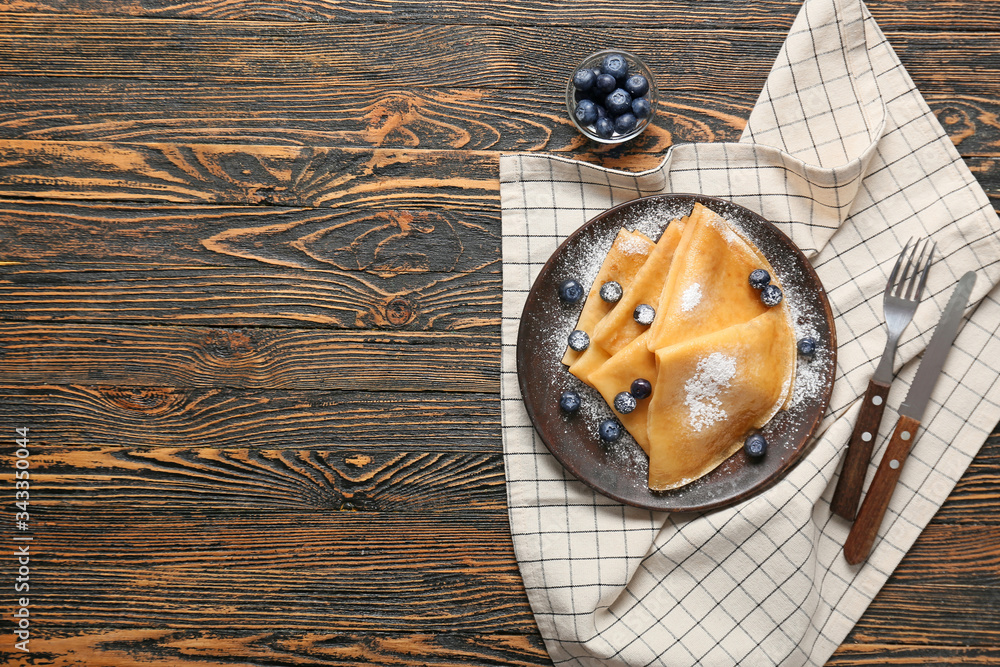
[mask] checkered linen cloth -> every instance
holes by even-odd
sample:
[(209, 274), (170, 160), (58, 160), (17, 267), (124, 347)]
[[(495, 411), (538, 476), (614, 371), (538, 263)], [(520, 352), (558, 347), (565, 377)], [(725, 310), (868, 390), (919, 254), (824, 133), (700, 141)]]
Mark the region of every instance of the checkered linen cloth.
[[(1000, 387), (995, 359), (1000, 359), (1000, 224), (988, 201), (860, 0), (806, 0), (780, 53), (739, 143), (675, 145), (658, 168), (634, 175), (540, 154), (504, 156), (500, 170), (503, 223), (502, 421), (511, 532), (528, 596), (547, 649), (556, 664), (597, 665), (821, 665), (834, 652), (962, 475), (1000, 417)], [(524, 299), (543, 263), (566, 236), (599, 212), (636, 197), (663, 192), (701, 193), (730, 199), (774, 221), (810, 258), (827, 291), (835, 314), (839, 343), (837, 377), (830, 406), (808, 454), (777, 484), (737, 506), (705, 514), (670, 515), (622, 506), (579, 483), (550, 455), (532, 427), (519, 397), (514, 348)], [(882, 293), (893, 264), (908, 238), (928, 236), (937, 242), (940, 260), (932, 267), (926, 295), (902, 341), (893, 385), (866, 487), (877, 464), (922, 351), (959, 277), (969, 269), (979, 274), (970, 313), (951, 352), (870, 558), (860, 566), (848, 566), (841, 552), (850, 524), (830, 514), (829, 501), (863, 393), (885, 345)]]

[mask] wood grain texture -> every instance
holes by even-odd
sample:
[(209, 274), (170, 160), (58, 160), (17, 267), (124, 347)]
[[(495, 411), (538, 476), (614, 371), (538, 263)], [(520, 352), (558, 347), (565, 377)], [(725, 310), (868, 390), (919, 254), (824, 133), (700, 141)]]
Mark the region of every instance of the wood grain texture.
[[(529, 87), (556, 72), (568, 72), (593, 48), (553, 49), (553, 44), (628, 44), (655, 71), (671, 72), (670, 87), (681, 89), (760, 89), (784, 38), (786, 30), (754, 31), (739, 29), (682, 29), (660, 26), (607, 26), (598, 32), (582, 26), (525, 26), (402, 24), (332, 24), (271, 21), (164, 20), (35, 14), (0, 13), (0, 20), (17, 39), (0, 39), (0, 74), (24, 76), (107, 76), (146, 79), (248, 81), (271, 82), (308, 78), (318, 84), (359, 85), (514, 88)], [(982, 80), (982, 70), (995, 69), (998, 55), (980, 35), (940, 30), (930, 33), (910, 32), (894, 34), (892, 42), (917, 84), (946, 78), (971, 84)]]
[(499, 346), (499, 331), (484, 333), (343, 331), (325, 329), (209, 327), (160, 325), (156, 326), (64, 323), (34, 324), (7, 321), (0, 329), (0, 358), (4, 371), (4, 381), (21, 385), (93, 385), (135, 387), (224, 387), (254, 389), (321, 389), (325, 390), (499, 392), (500, 363), (495, 351)]
[(225, 513), (193, 510), (183, 513), (54, 506), (37, 511), (36, 523), (45, 524), (31, 545), (38, 556), (39, 583), (32, 588), (34, 609), (54, 627), (237, 628), (329, 632), (359, 630), (422, 632), (459, 631), (521, 633), (534, 627), (512, 551), (508, 526), (502, 521), (462, 521), (413, 515), (337, 512), (309, 514), (247, 509)]
[(1000, 664), (1000, 651), (990, 647), (956, 647), (932, 645), (902, 646), (879, 642), (866, 643), (850, 642), (842, 645), (827, 664), (827, 667), (847, 667), (876, 664), (897, 667), (925, 667), (947, 665), (981, 665)]
[[(350, 215), (374, 223), (398, 224), (398, 218), (427, 210), (425, 224), (451, 220), (454, 229), (456, 212), (474, 211), (466, 225), (476, 225), (476, 211), (497, 217), (499, 198), (497, 154), (403, 149), (304, 149), (269, 146), (193, 145), (146, 145), (0, 140), (0, 197), (203, 204), (258, 206), (351, 208)], [(655, 167), (662, 159), (662, 154), (646, 152), (637, 144), (624, 153), (610, 154), (604, 148), (582, 153), (577, 158), (610, 166)], [(268, 252), (252, 245), (269, 240), (268, 236), (283, 231), (276, 229), (223, 232), (211, 250), (225, 250), (227, 244), (255, 258)], [(970, 156), (965, 160), (988, 192), (1000, 192), (1000, 160), (992, 156)]]
[(85, 664), (91, 667), (219, 667), (237, 664), (278, 665), (293, 667), (344, 667), (364, 665), (382, 665), (386, 667), (531, 666), (552, 664), (537, 633), (519, 635), (463, 632), (411, 633), (366, 632), (362, 633), (277, 630), (261, 631), (178, 629), (118, 629), (96, 628), (48, 632), (33, 649), (33, 656), (53, 667), (67, 667)]
[(307, 209), (272, 206), (212, 206), (48, 200), (39, 202), (0, 199), (0, 240), (5, 242), (0, 252), (3, 261), (24, 264), (96, 264), (257, 267), (265, 265), (299, 269), (365, 273), (372, 282), (399, 274), (469, 272), (490, 267), (500, 256), (500, 223), (495, 201), (490, 201), (489, 211), (459, 211), (427, 206), (418, 200), (398, 201), (399, 208), (363, 207)]
[(443, 274), (395, 274), (377, 282), (360, 273), (335, 273), (272, 269), (255, 271), (223, 268), (162, 266), (98, 269), (76, 265), (35, 267), (14, 265), (0, 268), (0, 320), (107, 323), (187, 323), (224, 326), (317, 326), (346, 329), (425, 330), (486, 332), (495, 331), (500, 319), (499, 277), (491, 271)]
[(403, 451), (466, 452), (494, 451), (500, 433), (499, 408), (495, 395), (452, 392), (348, 392), (206, 389), (143, 387), (42, 385), (28, 387), (0, 386), (0, 419), (7, 423), (33, 422), (33, 439), (42, 444), (81, 446), (175, 447), (180, 443), (192, 447), (237, 447), (308, 450), (313, 449), (380, 449), (390, 447)]
[[(503, 2), (484, 5), (474, 0), (450, 0), (429, 5), (419, 0), (303, 0), (294, 3), (260, 0), (235, 3), (213, 0), (175, 3), (164, 0), (4, 0), (0, 5), (0, 10), (40, 13), (48, 12), (110, 16), (368, 23), (399, 22), (569, 26), (580, 25), (598, 26), (635, 25), (646, 27), (656, 26), (777, 29), (787, 30), (799, 6), (797, 2), (783, 1), (757, 2), (741, 8), (737, 17), (725, 3), (700, 2), (696, 7), (682, 0), (653, 3), (641, 0), (624, 5), (612, 0), (564, 0), (560, 2)], [(931, 0), (871, 0), (867, 4), (884, 30), (930, 30), (946, 21), (950, 28), (974, 31), (1000, 31), (1000, 14), (990, 2), (973, 8), (963, 3), (951, 3), (945, 6)]]
[[(505, 515), (502, 454), (493, 440), (462, 448), (416, 447), (401, 436), (399, 445), (373, 446), (357, 441), (309, 449), (268, 447), (220, 449), (214, 447), (194, 448), (177, 443), (170, 446), (102, 446), (72, 441), (80, 435), (57, 421), (28, 421), (40, 443), (34, 470), (37, 485), (42, 489), (39, 504), (94, 502), (114, 507), (137, 507), (150, 503), (160, 510), (267, 508), (308, 511), (343, 509), (386, 512), (401, 511), (428, 513), (486, 509)], [(941, 581), (954, 584), (956, 572), (972, 569), (991, 576), (1000, 555), (1000, 518), (983, 512), (978, 506), (964, 507), (953, 501), (969, 494), (959, 490), (920, 538), (916, 554), (931, 553), (903, 566), (909, 578), (934, 581), (935, 560), (953, 547), (961, 546), (944, 561), (949, 570)], [(982, 479), (978, 496), (983, 503), (1000, 504), (1000, 438), (995, 437), (971, 465), (967, 477)], [(14, 425), (5, 421), (8, 430)]]
[[(585, 141), (567, 119), (561, 90), (537, 84), (514, 91), (384, 86), (319, 86), (291, 81), (269, 84), (114, 79), (93, 77), (61, 78), (0, 76), (0, 139), (72, 142), (206, 144), (349, 147), (376, 147), (519, 151), (601, 151), (600, 147)], [(717, 90), (670, 90), (660, 97), (655, 123), (636, 144), (603, 149), (603, 156), (641, 151), (662, 152), (670, 143), (737, 141), (759, 91), (737, 88)], [(964, 155), (997, 155), (1000, 145), (999, 86), (989, 79), (970, 84), (943, 78), (920, 82), (924, 97)]]
[[(97, 491), (34, 510), (43, 526), (32, 545), (38, 555), (39, 586), (32, 589), (38, 609), (53, 627), (159, 628), (271, 630), (308, 630), (314, 632), (472, 632), (531, 633), (533, 624), (513, 556), (504, 509), (382, 513), (326, 510), (307, 512), (245, 506), (238, 498), (228, 499), (224, 509), (216, 501), (173, 511), (105, 505)], [(862, 642), (994, 647), (1000, 636), (1000, 620), (991, 614), (969, 614), (964, 610), (988, 608), (998, 579), (995, 566), (1000, 550), (1000, 529), (931, 525), (858, 625), (853, 637)], [(964, 556), (956, 554), (956, 547), (971, 547)], [(927, 577), (928, 563), (934, 563), (934, 576)]]
[(486, 195), (495, 198), (499, 190), (497, 156), (489, 154), (403, 150), (330, 149), (319, 147), (79, 143), (10, 140), (0, 142), (0, 195), (117, 200), (148, 200), (170, 202), (324, 207), (345, 206), (394, 210), (418, 207), (471, 208)]
[[(39, 507), (62, 505), (81, 507), (97, 504), (110, 509), (154, 508), (162, 512), (247, 510), (252, 511), (297, 511), (305, 513), (339, 511), (404, 512), (424, 515), (489, 510), (495, 522), (505, 521), (506, 503), (502, 457), (499, 451), (477, 453), (474, 445), (464, 454), (433, 446), (417, 449), (404, 442), (391, 446), (373, 446), (360, 442), (340, 443), (324, 449), (230, 449), (174, 447), (112, 447), (39, 445), (32, 477)], [(54, 441), (60, 436), (37, 421), (39, 428), (33, 429), (42, 440)], [(405, 441), (406, 429), (395, 432)]]
[[(16, 76), (0, 78), (0, 139), (160, 143), (259, 144), (295, 146), (376, 147), (522, 151), (535, 150), (567, 151), (587, 148), (587, 141), (574, 129), (566, 113), (564, 92), (550, 85), (506, 90), (372, 85), (358, 86), (320, 86), (292, 81), (252, 85), (214, 81), (197, 84), (179, 81), (82, 78), (58, 79)], [(737, 91), (673, 91), (659, 100), (657, 122), (638, 143), (646, 150), (661, 150), (671, 142), (737, 139), (756, 95)], [(630, 151), (637, 143), (607, 151)]]

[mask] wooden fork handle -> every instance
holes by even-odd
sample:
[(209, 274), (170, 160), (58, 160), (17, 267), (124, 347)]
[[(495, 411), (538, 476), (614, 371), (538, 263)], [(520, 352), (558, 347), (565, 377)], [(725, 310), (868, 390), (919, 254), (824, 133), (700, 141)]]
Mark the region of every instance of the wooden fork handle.
[(831, 503), (831, 509), (835, 514), (854, 521), (865, 478), (885, 406), (890, 386), (872, 379), (869, 383), (860, 413), (850, 440), (838, 482)]
[(856, 564), (867, 558), (880, 527), (903, 468), (904, 463), (915, 439), (920, 422), (909, 417), (901, 416), (885, 451), (844, 546), (845, 559), (851, 564)]

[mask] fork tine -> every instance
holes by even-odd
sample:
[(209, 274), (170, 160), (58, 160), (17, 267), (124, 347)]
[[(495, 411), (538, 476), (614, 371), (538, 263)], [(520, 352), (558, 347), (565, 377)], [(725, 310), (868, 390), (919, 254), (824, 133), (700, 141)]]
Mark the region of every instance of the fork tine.
[(922, 272), (926, 254), (931, 243), (929, 239), (924, 239), (920, 245), (914, 249), (912, 266), (913, 270), (905, 286), (905, 293), (900, 295), (907, 300), (914, 300), (916, 289)]
[(909, 248), (914, 239), (911, 237), (907, 242), (897, 260), (887, 281), (884, 296), (889, 296), (896, 284), (896, 280), (900, 267)]
[(912, 278), (915, 273), (915, 269), (914, 260), (919, 246), (919, 242), (915, 242), (911, 248), (908, 243), (900, 257), (905, 256), (904, 263), (900, 274), (893, 289), (893, 296), (897, 298), (904, 298), (904, 292), (908, 283)]
[(933, 258), (936, 247), (936, 242), (931, 242), (927, 260), (923, 268), (920, 279), (914, 299), (919, 300), (922, 296), (927, 280), (929, 270), (933, 262)]

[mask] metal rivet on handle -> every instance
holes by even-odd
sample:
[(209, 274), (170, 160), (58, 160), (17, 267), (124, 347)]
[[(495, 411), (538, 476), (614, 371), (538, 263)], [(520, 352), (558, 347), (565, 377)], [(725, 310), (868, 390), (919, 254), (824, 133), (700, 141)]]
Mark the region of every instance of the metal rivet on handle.
[(872, 434), (869, 432), (864, 432), (861, 434), (861, 438), (864, 442), (868, 442), (872, 440)]
[(894, 470), (898, 469), (900, 465), (899, 461), (895, 459), (893, 459), (889, 461), (889, 467)]
[(877, 406), (882, 404), (883, 400), (881, 396), (875, 395), (872, 399), (872, 403)]
[(902, 440), (907, 441), (910, 439), (911, 435), (909, 431), (905, 431), (901, 432), (900, 436)]

